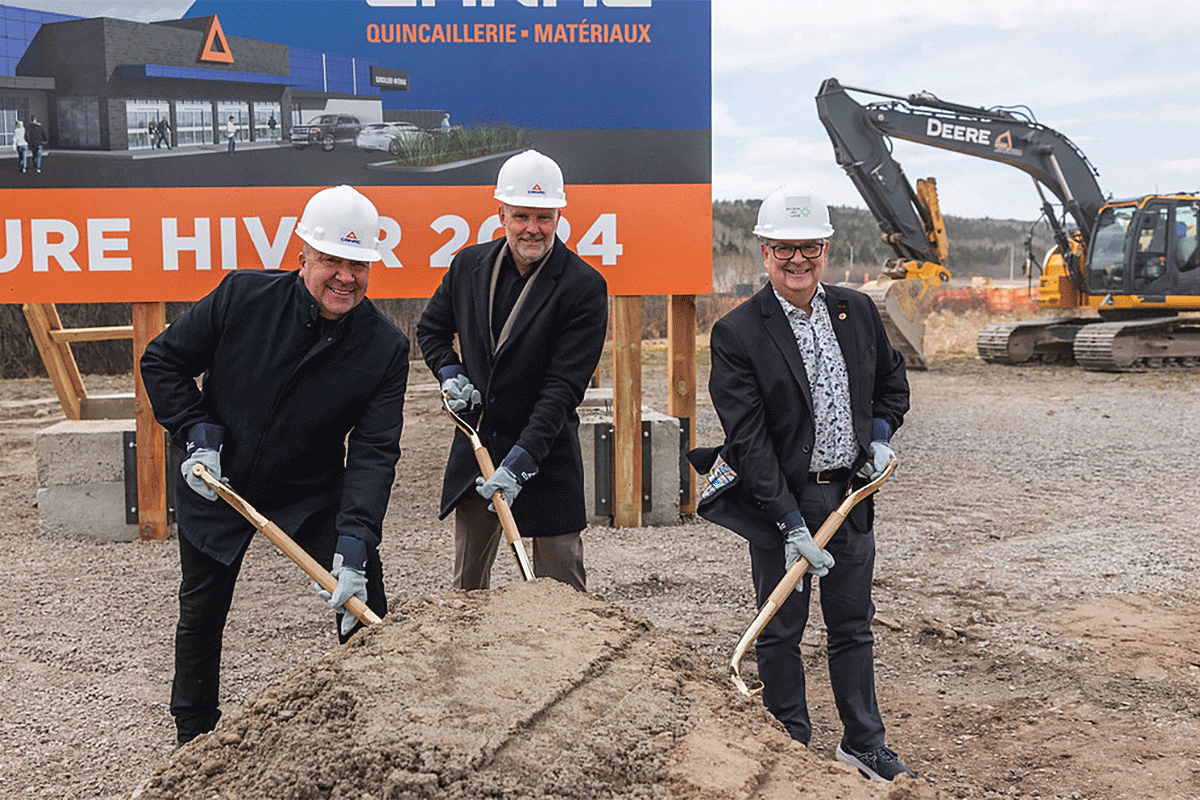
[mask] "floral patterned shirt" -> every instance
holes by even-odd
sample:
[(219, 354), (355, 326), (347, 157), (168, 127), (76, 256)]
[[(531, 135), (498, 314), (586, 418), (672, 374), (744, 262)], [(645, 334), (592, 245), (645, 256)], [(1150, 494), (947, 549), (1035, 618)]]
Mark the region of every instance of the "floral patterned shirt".
[(823, 285), (819, 283), (812, 302), (812, 315), (790, 303), (775, 290), (775, 295), (784, 311), (796, 340), (809, 379), (814, 415), (815, 441), (810, 470), (819, 471), (852, 467), (859, 446), (854, 435), (847, 367), (830, 319)]

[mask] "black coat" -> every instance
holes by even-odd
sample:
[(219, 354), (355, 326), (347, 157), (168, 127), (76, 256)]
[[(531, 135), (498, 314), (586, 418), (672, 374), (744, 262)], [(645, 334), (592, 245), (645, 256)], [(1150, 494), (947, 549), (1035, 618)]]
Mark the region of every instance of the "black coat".
[[(524, 485), (512, 507), (521, 535), (531, 537), (557, 535), (579, 531), (586, 527), (583, 469), (578, 437), (578, 407), (602, 353), (607, 327), (607, 286), (603, 277), (556, 238), (552, 251), (536, 277), (511, 332), (493, 354), (490, 344), (488, 312), (491, 269), (505, 244), (504, 238), (460, 250), (424, 311), (416, 331), (424, 359), (435, 375), (445, 366), (460, 364), (482, 396), (483, 406), (478, 425), (480, 435), (497, 467), (515, 443), (527, 451), (538, 465), (538, 473)], [(445, 473), (440, 516), (444, 518), (468, 492), (474, 492), (479, 469), (467, 437), (456, 430)], [(462, 358), (453, 348), (457, 333)]]
[[(179, 447), (185, 447), (191, 426), (204, 421), (226, 429), (221, 457), (223, 477), (258, 510), (290, 534), (310, 516), (338, 507), (337, 532), (377, 546), (398, 460), (409, 351), (409, 340), (366, 299), (322, 334), (317, 306), (296, 271), (240, 270), (229, 273), (218, 287), (151, 341), (140, 361), (141, 371), (156, 417)], [(227, 503), (200, 498), (177, 474), (176, 513), (181, 534), (202, 551), (224, 563), (230, 563), (254, 531)], [(202, 392), (193, 378), (204, 373)]]
[[(708, 389), (727, 437), (719, 453), (740, 478), (726, 490), (700, 503), (699, 514), (732, 529), (761, 548), (778, 548), (783, 541), (774, 521), (799, 508), (797, 500), (807, 480), (816, 436), (811, 391), (804, 363), (786, 316), (769, 283), (763, 289), (715, 323), (711, 335), (712, 364)], [(909, 391), (903, 358), (891, 345), (874, 302), (862, 292), (835, 286), (825, 286), (827, 309), (847, 366), (854, 432), (860, 449), (855, 468), (865, 462), (872, 439), (873, 418), (885, 419), (893, 432), (899, 428), (909, 407)], [(716, 452), (693, 453), (697, 468), (705, 472)], [(870, 497), (855, 511), (870, 514)]]
[(35, 121), (26, 126), (26, 144), (30, 149), (35, 150), (46, 144), (47, 137), (43, 127), (40, 123)]

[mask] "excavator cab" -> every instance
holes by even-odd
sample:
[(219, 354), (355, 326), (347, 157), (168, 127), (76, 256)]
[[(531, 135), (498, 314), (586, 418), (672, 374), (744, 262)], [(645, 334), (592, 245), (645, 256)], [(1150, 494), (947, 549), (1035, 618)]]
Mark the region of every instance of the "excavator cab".
[[(1089, 303), (1104, 311), (1110, 304), (1120, 308), (1140, 308), (1165, 303), (1167, 296), (1200, 296), (1200, 259), (1197, 255), (1197, 224), (1200, 201), (1190, 196), (1152, 197), (1107, 205), (1100, 210), (1091, 244), (1086, 275), (1086, 290), (1094, 302)], [(1195, 301), (1185, 301), (1191, 308)]]

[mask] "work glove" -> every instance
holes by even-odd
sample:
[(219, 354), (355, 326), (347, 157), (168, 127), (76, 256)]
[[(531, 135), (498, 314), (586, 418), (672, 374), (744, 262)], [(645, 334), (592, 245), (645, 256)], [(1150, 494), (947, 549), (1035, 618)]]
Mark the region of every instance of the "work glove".
[[(530, 454), (518, 445), (514, 445), (508, 454), (490, 478), (485, 481), (482, 476), (476, 478), (477, 492), (485, 499), (491, 499), (495, 491), (499, 490), (503, 492), (506, 502), (511, 507), (523, 485), (537, 473), (537, 467)], [(494, 503), (489, 503), (488, 510), (495, 512)]]
[(218, 495), (204, 480), (193, 474), (193, 466), (198, 463), (203, 465), (212, 477), (219, 481), (223, 480), (221, 473), (220, 452), (222, 447), (224, 427), (209, 423), (197, 423), (190, 428), (186, 450), (187, 456), (181, 466), (181, 471), (189, 487), (199, 495), (211, 501), (217, 500)]
[(441, 369), (438, 374), (441, 379), (441, 390), (448, 396), (448, 405), (451, 411), (458, 413), (464, 411), (470, 412), (481, 403), (481, 393), (472, 385), (461, 365), (452, 365)]
[(895, 453), (887, 442), (875, 441), (870, 444), (870, 456), (857, 473), (858, 477), (862, 478), (870, 482), (882, 475), (890, 461), (895, 458)]
[[(834, 558), (825, 550), (818, 547), (812, 537), (799, 511), (791, 511), (776, 523), (784, 535), (785, 569), (789, 569), (802, 558), (808, 559), (810, 573), (819, 577), (826, 575), (835, 563)], [(796, 589), (802, 590), (802, 583), (798, 581)]]
[(338, 582), (332, 593), (317, 587), (317, 593), (336, 612), (341, 615), (340, 630), (342, 637), (348, 636), (360, 620), (344, 608), (346, 603), (352, 597), (357, 596), (365, 605), (368, 601), (366, 570), (366, 548), (365, 543), (354, 537), (340, 535), (332, 564), (331, 574)]

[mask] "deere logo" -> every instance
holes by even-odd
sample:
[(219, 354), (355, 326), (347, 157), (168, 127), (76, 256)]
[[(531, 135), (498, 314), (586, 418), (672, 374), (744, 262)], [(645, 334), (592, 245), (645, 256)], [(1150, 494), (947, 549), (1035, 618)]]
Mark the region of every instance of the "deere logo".
[(529, 194), (535, 194), (544, 195), (545, 191), (538, 184), (534, 184), (528, 191)]

